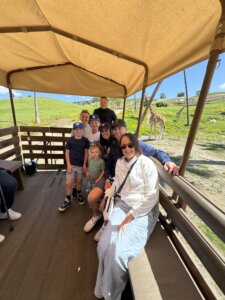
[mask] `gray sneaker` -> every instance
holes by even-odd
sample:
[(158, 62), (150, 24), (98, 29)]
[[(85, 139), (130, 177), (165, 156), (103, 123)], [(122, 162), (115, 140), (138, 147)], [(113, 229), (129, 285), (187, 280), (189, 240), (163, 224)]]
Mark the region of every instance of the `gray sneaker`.
[(63, 204), (58, 207), (58, 210), (61, 212), (63, 212), (68, 209), (71, 205), (71, 200), (70, 200), (67, 198), (65, 198)]

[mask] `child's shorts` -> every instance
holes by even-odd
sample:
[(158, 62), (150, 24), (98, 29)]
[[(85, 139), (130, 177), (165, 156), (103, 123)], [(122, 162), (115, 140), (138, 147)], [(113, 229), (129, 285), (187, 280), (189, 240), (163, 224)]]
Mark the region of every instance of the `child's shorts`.
[(73, 182), (75, 178), (79, 181), (81, 181), (83, 176), (82, 177), (83, 173), (83, 168), (78, 166), (73, 166), (72, 164), (72, 169), (71, 173), (66, 172), (66, 178), (68, 179), (72, 179)]
[(105, 180), (106, 179), (101, 179), (98, 183), (93, 186), (96, 187), (97, 187), (103, 190), (104, 192)]

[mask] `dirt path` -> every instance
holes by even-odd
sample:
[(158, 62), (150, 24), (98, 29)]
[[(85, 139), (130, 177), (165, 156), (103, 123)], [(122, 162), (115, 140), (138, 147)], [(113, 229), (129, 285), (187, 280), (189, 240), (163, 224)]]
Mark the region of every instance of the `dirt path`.
[[(190, 182), (196, 186), (201, 192), (207, 196), (221, 209), (225, 212), (225, 143), (219, 143), (207, 141), (203, 141), (199, 142), (196, 142), (193, 147), (188, 167), (184, 177)], [(185, 144), (185, 139), (173, 138), (164, 137), (164, 140), (154, 140), (149, 143), (155, 147), (165, 151), (170, 155), (171, 159), (179, 165), (182, 157), (183, 151)]]

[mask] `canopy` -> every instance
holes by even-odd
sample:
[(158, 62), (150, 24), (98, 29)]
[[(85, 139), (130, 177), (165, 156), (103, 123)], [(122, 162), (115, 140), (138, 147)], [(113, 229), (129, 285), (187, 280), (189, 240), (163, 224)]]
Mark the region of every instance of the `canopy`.
[[(105, 95), (109, 97), (126, 97), (141, 89), (143, 85), (148, 86), (176, 72), (207, 58), (212, 47), (219, 47), (224, 52), (225, 43), (219, 34), (225, 28), (218, 25), (222, 10), (219, 0), (159, 0), (155, 1), (145, 0), (86, 0), (1, 0), (0, 33), (0, 85), (7, 86), (17, 89), (56, 93), (98, 96)], [(213, 42), (217, 32), (218, 38)]]

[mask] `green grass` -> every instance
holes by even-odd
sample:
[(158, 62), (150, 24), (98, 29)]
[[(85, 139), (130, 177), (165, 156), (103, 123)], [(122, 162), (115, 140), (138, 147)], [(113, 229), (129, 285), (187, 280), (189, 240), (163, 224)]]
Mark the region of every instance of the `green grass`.
[[(69, 123), (79, 119), (79, 115), (82, 109), (88, 109), (92, 113), (95, 108), (98, 107), (98, 103), (90, 104), (69, 103), (49, 98), (38, 98), (39, 115), (41, 122), (38, 126), (49, 125), (55, 120), (66, 118), (68, 119)], [(225, 111), (225, 101), (218, 102), (210, 103), (206, 104), (204, 110), (198, 131), (196, 139), (200, 141), (203, 137), (209, 141), (216, 140), (224, 140), (225, 132), (225, 116), (220, 113)], [(185, 126), (186, 122), (186, 109), (184, 109), (178, 122), (177, 119), (176, 114), (182, 106), (174, 105), (170, 105), (166, 107), (160, 107), (158, 108), (154, 106), (155, 110), (166, 118), (165, 131), (169, 136), (186, 138), (189, 131), (189, 127)], [(19, 125), (35, 125), (34, 106), (33, 98), (30, 97), (26, 98), (22, 98), (14, 100), (17, 121)], [(13, 125), (11, 109), (9, 100), (0, 100), (0, 127), (7, 127)], [(135, 132), (138, 120), (139, 109), (135, 110), (131, 106), (133, 101), (129, 100), (129, 105), (126, 110), (125, 118), (130, 132)], [(147, 119), (145, 119), (141, 127), (141, 135), (148, 135), (150, 130), (147, 120), (149, 118), (149, 114), (147, 114)], [(195, 106), (190, 106), (190, 123), (191, 121), (195, 110)], [(122, 118), (122, 109), (118, 109), (117, 114), (118, 118)], [(216, 119), (216, 123), (209, 122)]]
[(225, 255), (225, 243), (219, 238), (215, 235), (207, 225), (203, 224), (199, 224), (199, 226), (202, 231), (211, 242), (214, 245), (219, 249), (221, 250), (224, 255)]
[[(49, 98), (38, 98), (38, 107), (40, 120), (41, 122), (39, 126), (51, 124), (53, 120), (68, 118), (70, 122), (74, 121), (79, 119), (79, 115), (82, 109), (90, 109), (92, 112), (93, 108), (92, 105), (85, 105), (70, 103), (65, 102)], [(34, 102), (33, 98), (28, 97), (14, 100), (15, 111), (18, 125), (35, 125)], [(11, 108), (9, 100), (2, 100), (0, 103), (0, 127), (7, 127), (13, 125), (12, 117)]]

